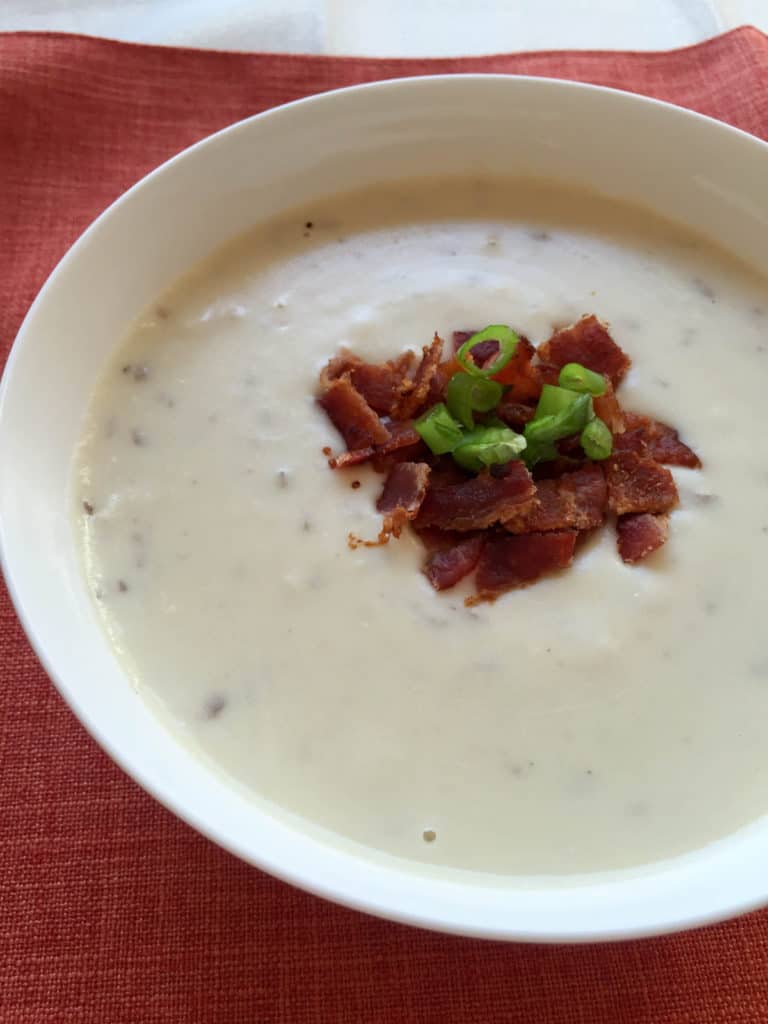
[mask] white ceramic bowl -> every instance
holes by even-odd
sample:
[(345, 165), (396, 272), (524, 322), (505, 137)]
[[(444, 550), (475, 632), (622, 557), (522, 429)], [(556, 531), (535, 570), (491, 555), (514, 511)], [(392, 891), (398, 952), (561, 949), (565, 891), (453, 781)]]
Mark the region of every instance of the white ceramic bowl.
[(543, 941), (586, 941), (660, 933), (719, 919), (768, 902), (768, 819), (699, 852), (637, 873), (548, 887), (490, 878), (482, 885), (366, 855), (266, 813), (203, 764), (167, 730), (130, 686), (102, 632), (84, 582), (69, 512), (70, 464), (97, 374), (132, 318), (176, 277), (218, 245), (280, 209), (326, 194), (380, 180), (423, 175), (438, 166), (443, 173), (497, 172), (558, 179), (645, 204), (723, 242), (768, 272), (768, 145), (714, 121), (659, 103), (604, 89), (554, 81), (496, 76), (455, 76), (386, 82), (313, 97), (242, 122), (193, 147), (141, 181), (95, 222), (55, 269), (22, 325), (3, 378), (0, 396), (0, 537), (5, 573), (18, 613), (41, 660), (61, 693), (91, 733), (123, 768), (179, 816), (240, 857), (315, 893), (385, 917), (468, 935)]

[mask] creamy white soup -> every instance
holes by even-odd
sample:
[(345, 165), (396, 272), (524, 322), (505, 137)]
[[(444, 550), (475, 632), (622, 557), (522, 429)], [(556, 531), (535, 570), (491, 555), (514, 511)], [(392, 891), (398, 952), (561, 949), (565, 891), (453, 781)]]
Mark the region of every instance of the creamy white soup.
[[(217, 253), (163, 295), (132, 327), (94, 394), (76, 463), (75, 498), (87, 577), (111, 641), (138, 688), (189, 744), (255, 796), (376, 850), (437, 865), (509, 874), (564, 874), (625, 868), (682, 853), (723, 836), (768, 812), (768, 585), (768, 287), (732, 257), (650, 213), (591, 195), (522, 183), (435, 180), (335, 197), (281, 216)], [(703, 460), (703, 470), (673, 469), (681, 497), (666, 546), (639, 566), (622, 564), (611, 527), (595, 532), (568, 571), (474, 608), (463, 607), (468, 585), (438, 595), (420, 572), (424, 549), (409, 534), (379, 549), (348, 549), (347, 534), (375, 537), (381, 521), (374, 506), (383, 478), (365, 468), (332, 472), (321, 449), (343, 450), (342, 441), (314, 399), (319, 368), (343, 345), (372, 361), (429, 343), (433, 334), (506, 322), (537, 342), (591, 311), (605, 320), (634, 365), (620, 392), (625, 407), (672, 423)]]

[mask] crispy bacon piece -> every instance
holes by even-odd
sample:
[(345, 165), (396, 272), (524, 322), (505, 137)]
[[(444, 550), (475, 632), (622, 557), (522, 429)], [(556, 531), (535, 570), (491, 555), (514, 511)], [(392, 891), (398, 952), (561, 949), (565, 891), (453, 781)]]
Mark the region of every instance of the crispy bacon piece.
[(623, 434), (626, 428), (625, 415), (617, 399), (610, 379), (606, 378), (607, 388), (603, 396), (593, 397), (593, 405), (596, 416), (603, 420), (614, 435)]
[(326, 391), (317, 400), (341, 434), (350, 450), (362, 449), (375, 445), (382, 444), (390, 438), (390, 432), (367, 402), (351, 383), (349, 372), (345, 372), (341, 377), (330, 382)]
[(691, 468), (701, 468), (701, 461), (694, 451), (681, 441), (675, 429), (661, 422), (646, 416), (626, 411), (625, 415), (626, 431), (630, 436), (626, 442), (619, 442), (622, 450), (642, 451), (643, 446), (655, 460), (661, 463)]
[(633, 452), (639, 455), (650, 456), (650, 453), (643, 428), (633, 428), (627, 429), (622, 433), (614, 436), (613, 443), (613, 448), (614, 452)]
[(377, 447), (377, 453), (385, 455), (390, 454), (398, 450), (410, 447), (423, 442), (421, 438), (410, 422), (388, 421), (386, 425), (390, 432), (391, 436), (387, 441)]
[(566, 568), (572, 563), (577, 535), (576, 530), (544, 533), (531, 533), (523, 535), (494, 535), (487, 540), (479, 559), (476, 577), (477, 596), (466, 600), (467, 605), (484, 601), (494, 601), (502, 592), (530, 584), (546, 573)]
[(485, 470), (477, 476), (456, 484), (430, 486), (428, 490), (416, 521), (417, 528), (435, 526), (441, 529), (464, 531), (483, 529), (510, 516), (516, 507), (531, 501), (535, 491), (533, 481), (525, 466), (520, 462), (511, 462), (504, 468), (505, 472), (495, 476)]
[(627, 563), (634, 563), (643, 559), (661, 547), (667, 540), (669, 528), (669, 520), (667, 514), (655, 515), (648, 513), (622, 515), (617, 522), (617, 547), (622, 560)]
[(593, 462), (573, 472), (569, 472), (557, 478), (541, 480), (536, 485), (536, 500), (530, 508), (517, 510), (502, 524), (510, 533), (517, 534), (566, 530), (570, 529), (587, 530), (600, 526), (604, 520), (607, 502), (607, 487), (602, 469)]
[(581, 445), (580, 436), (577, 434), (559, 440), (555, 442), (555, 447), (561, 456), (569, 458), (574, 461), (579, 461), (585, 458), (584, 452)]
[(495, 410), (496, 415), (505, 423), (517, 432), (522, 432), (526, 423), (533, 419), (535, 412), (535, 405), (517, 401), (506, 394)]
[(336, 356), (332, 357), (320, 372), (319, 379), (321, 393), (325, 392), (333, 382), (357, 367), (363, 365), (363, 360), (343, 346)]
[(414, 519), (426, 495), (430, 472), (430, 467), (424, 463), (400, 462), (391, 468), (385, 482), (383, 490), (375, 506), (379, 512), (390, 514), (401, 508), (405, 512), (408, 519)]
[(429, 555), (423, 569), (425, 575), (434, 588), (438, 591), (451, 588), (474, 570), (480, 557), (484, 541), (483, 535), (478, 533), (432, 551)]
[(399, 538), (406, 523), (415, 518), (426, 493), (431, 468), (423, 463), (409, 463), (403, 462), (392, 466), (381, 494), (377, 502), (377, 510), (384, 514), (382, 528), (375, 540), (369, 542), (350, 533), (348, 537), (348, 546), (353, 549), (361, 546), (374, 547), (386, 545), (391, 537)]
[(363, 396), (371, 407), (378, 413), (384, 415), (391, 415), (400, 400), (407, 381), (409, 372), (415, 359), (415, 354), (411, 351), (407, 351), (397, 359), (379, 365), (375, 364), (361, 363), (350, 371), (352, 384)]
[(374, 456), (375, 450), (372, 446), (366, 448), (342, 452), (337, 455), (328, 458), (328, 465), (333, 469), (341, 469), (350, 468), (368, 461)]
[(451, 485), (463, 484), (472, 478), (472, 474), (458, 466), (450, 455), (437, 456), (434, 462), (430, 479), (430, 488), (445, 487)]
[(322, 370), (320, 376), (321, 390), (326, 391), (333, 382), (346, 374), (355, 388), (363, 397), (374, 411), (382, 415), (391, 415), (393, 409), (399, 400), (408, 380), (408, 376), (416, 357), (414, 352), (409, 350), (394, 360), (389, 360), (382, 364), (367, 363), (346, 349), (342, 349), (339, 354), (331, 359)]
[(410, 423), (388, 422), (385, 425), (390, 433), (390, 437), (383, 444), (341, 453), (328, 459), (329, 466), (334, 469), (348, 468), (371, 460), (375, 469), (388, 468), (388, 461), (419, 461), (414, 457), (428, 452), (421, 439)]
[(386, 473), (396, 463), (405, 461), (410, 462), (426, 462), (433, 458), (431, 451), (413, 427), (410, 421), (393, 421), (386, 424), (392, 435), (391, 439), (375, 449), (371, 461), (372, 466), (377, 472)]
[(403, 420), (415, 417), (427, 399), (432, 381), (437, 371), (441, 359), (443, 343), (441, 338), (436, 333), (432, 343), (422, 349), (422, 359), (412, 380), (404, 381), (400, 396), (392, 410), (393, 419)]
[(564, 455), (560, 455), (557, 459), (536, 464), (532, 470), (534, 481), (538, 484), (539, 481), (559, 478), (565, 474), (573, 472), (583, 467), (584, 463), (584, 459), (579, 459)]
[(454, 374), (461, 371), (462, 367), (454, 357), (439, 363), (439, 364), (431, 381), (429, 391), (425, 403), (425, 407), (430, 407), (435, 404), (445, 401), (446, 390), (448, 382)]
[(616, 388), (631, 365), (631, 360), (615, 342), (604, 325), (593, 314), (583, 317), (572, 326), (556, 331), (548, 341), (538, 347), (539, 360), (548, 367), (550, 375), (553, 367), (558, 369), (570, 362), (576, 362), (596, 372), (606, 375)]
[(630, 513), (663, 513), (672, 509), (678, 502), (678, 492), (671, 473), (652, 458), (627, 451), (619, 451), (606, 460), (606, 476), (609, 508), (618, 515)]
[(533, 361), (536, 351), (534, 347), (526, 337), (521, 336), (514, 355), (506, 365), (499, 373), (495, 374), (493, 379), (504, 385), (509, 387), (508, 397), (519, 402), (535, 402), (540, 395), (543, 382), (540, 369)]

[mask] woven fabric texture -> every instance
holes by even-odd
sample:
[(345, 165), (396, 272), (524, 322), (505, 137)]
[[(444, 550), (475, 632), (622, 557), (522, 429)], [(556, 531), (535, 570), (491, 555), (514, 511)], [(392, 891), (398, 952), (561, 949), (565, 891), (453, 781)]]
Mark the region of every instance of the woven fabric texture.
[[(369, 918), (304, 894), (230, 857), (174, 818), (122, 774), (88, 737), (55, 693), (25, 640), (5, 592), (0, 595), (0, 1023), (7, 1024), (415, 1024), (434, 1021), (476, 1024), (764, 1024), (768, 1019), (768, 911), (690, 934), (609, 946), (539, 947), (487, 943), (437, 935)], [(129, 45), (91, 38), (51, 34), (0, 34), (0, 357), (4, 360), (27, 307), (57, 261), (90, 221), (113, 199), (157, 164), (214, 130), (282, 102), (353, 83), (414, 74), (483, 71), (569, 78), (638, 92), (687, 106), (768, 139), (768, 37), (747, 27), (689, 49), (668, 53), (549, 52), (446, 60), (384, 60), (227, 53)]]

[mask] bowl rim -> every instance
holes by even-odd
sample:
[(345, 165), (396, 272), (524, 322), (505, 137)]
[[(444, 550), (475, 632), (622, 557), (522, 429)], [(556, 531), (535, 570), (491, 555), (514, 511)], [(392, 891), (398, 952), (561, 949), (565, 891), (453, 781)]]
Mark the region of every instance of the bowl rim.
[[(171, 812), (228, 852), (284, 881), (343, 906), (381, 918), (445, 933), (476, 938), (543, 943), (588, 943), (623, 940), (661, 935), (715, 923), (768, 904), (768, 877), (763, 890), (744, 896), (716, 901), (710, 907), (681, 914), (655, 924), (582, 927), (543, 931), (515, 926), (514, 921), (502, 927), (490, 927), (481, 922), (435, 917), (428, 908), (391, 906), (385, 898), (345, 887), (341, 877), (333, 883), (317, 879), (308, 863), (287, 865), (230, 839), (165, 790), (162, 780), (151, 777), (122, 753), (71, 690), (49, 656), (36, 624), (27, 613), (24, 592), (25, 584), (11, 567), (8, 540), (0, 507), (0, 565), (14, 609), (35, 654), (53, 685), (89, 734), (123, 771)], [(551, 88), (611, 96), (619, 103), (642, 106), (688, 120), (695, 119), (724, 136), (736, 137), (762, 152), (768, 169), (768, 143), (746, 131), (677, 104), (618, 89), (558, 78), (496, 73), (458, 73), (396, 77), (328, 90), (273, 107), (223, 127), (172, 156), (142, 177), (106, 207), (75, 240), (54, 267), (26, 313), (8, 355), (0, 383), (0, 433), (4, 422), (3, 410), (19, 353), (33, 327), (39, 309), (46, 303), (49, 290), (103, 222), (149, 182), (167, 173), (197, 150), (217, 145), (221, 140), (266, 119), (283, 116), (300, 107), (324, 105), (349, 94), (440, 87), (440, 83), (504, 82), (506, 87), (518, 82), (533, 88)], [(622, 878), (612, 884), (625, 885), (630, 879)], [(407, 874), (409, 861), (403, 860), (403, 874)]]

